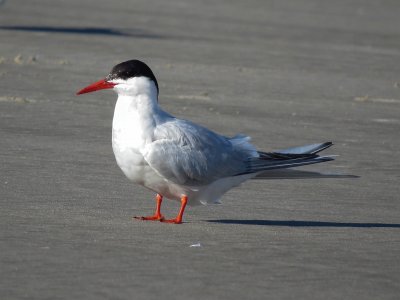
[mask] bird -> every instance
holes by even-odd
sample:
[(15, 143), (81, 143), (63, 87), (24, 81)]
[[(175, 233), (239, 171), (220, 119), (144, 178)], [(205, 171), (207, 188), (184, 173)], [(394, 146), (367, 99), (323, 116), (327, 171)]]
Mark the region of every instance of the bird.
[[(136, 220), (157, 221), (166, 223), (181, 224), (186, 205), (194, 205), (219, 203), (223, 194), (245, 181), (270, 170), (295, 167), (334, 160), (332, 156), (320, 156), (319, 152), (331, 146), (332, 142), (319, 143), (271, 152), (259, 151), (250, 141), (250, 137), (242, 134), (231, 137), (227, 137), (188, 120), (178, 118), (163, 110), (159, 104), (159, 87), (156, 77), (148, 65), (141, 61), (135, 59), (116, 64), (106, 77), (78, 91), (77, 95), (88, 93), (104, 89), (112, 89), (118, 94), (112, 124), (112, 146), (117, 164), (129, 180), (145, 187), (156, 193), (156, 206), (154, 214), (149, 216), (135, 216)], [(161, 212), (161, 205), (164, 198), (180, 201), (180, 209), (175, 218), (167, 219)]]

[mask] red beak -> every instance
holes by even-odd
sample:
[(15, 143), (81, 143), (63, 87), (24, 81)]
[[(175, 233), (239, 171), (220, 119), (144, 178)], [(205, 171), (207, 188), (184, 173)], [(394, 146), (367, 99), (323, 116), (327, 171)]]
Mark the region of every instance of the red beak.
[(117, 84), (109, 82), (108, 82), (104, 79), (102, 79), (84, 88), (77, 92), (77, 96), (78, 95), (91, 92), (98, 90), (104, 89), (108, 89), (112, 88)]

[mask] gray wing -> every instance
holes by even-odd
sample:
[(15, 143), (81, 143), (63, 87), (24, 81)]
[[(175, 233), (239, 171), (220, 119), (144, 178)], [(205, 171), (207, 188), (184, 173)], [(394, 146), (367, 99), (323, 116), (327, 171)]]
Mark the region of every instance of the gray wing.
[(152, 168), (159, 174), (168, 180), (182, 185), (193, 186), (197, 186), (204, 185), (223, 177), (233, 176), (246, 171), (246, 160), (252, 155), (254, 155), (255, 150), (250, 144), (246, 142), (244, 137), (238, 137), (235, 141), (217, 134), (205, 128), (185, 120), (173, 119), (156, 127), (155, 135), (155, 141), (147, 145), (143, 153), (145, 159)]

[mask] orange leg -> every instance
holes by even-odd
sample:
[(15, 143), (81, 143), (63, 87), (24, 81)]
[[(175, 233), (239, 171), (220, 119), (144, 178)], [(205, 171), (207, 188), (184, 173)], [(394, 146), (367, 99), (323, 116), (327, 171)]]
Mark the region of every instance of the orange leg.
[(180, 224), (182, 223), (182, 219), (183, 215), (188, 199), (189, 198), (185, 195), (184, 194), (181, 198), (181, 205), (180, 210), (176, 218), (172, 219), (162, 219), (159, 221), (163, 222), (168, 223)]
[(138, 217), (136, 216), (133, 218), (141, 220), (157, 221), (161, 221), (165, 218), (164, 217), (161, 213), (161, 205), (163, 197), (159, 194), (157, 194), (156, 197), (156, 208), (155, 212), (153, 216), (144, 216)]

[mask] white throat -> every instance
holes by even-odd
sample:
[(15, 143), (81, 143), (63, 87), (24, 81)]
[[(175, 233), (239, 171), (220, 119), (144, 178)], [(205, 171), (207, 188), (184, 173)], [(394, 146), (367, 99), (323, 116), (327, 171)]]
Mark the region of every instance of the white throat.
[(154, 132), (157, 116), (160, 112), (157, 101), (158, 92), (154, 82), (146, 77), (135, 77), (125, 81), (117, 80), (113, 82), (118, 84), (113, 88), (118, 94), (118, 99), (115, 108), (113, 122), (113, 145), (114, 151), (123, 151), (126, 149), (139, 149), (148, 143), (153, 141)]

